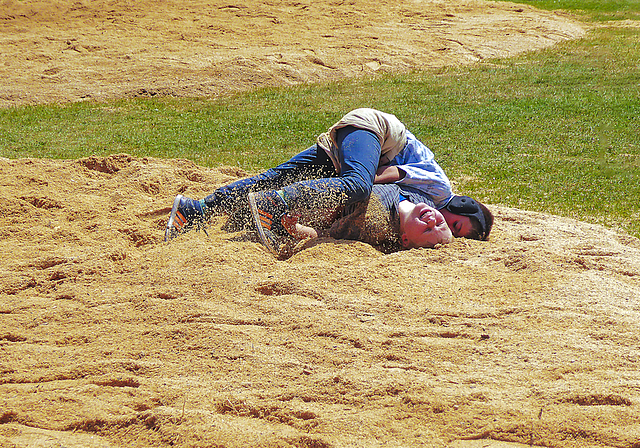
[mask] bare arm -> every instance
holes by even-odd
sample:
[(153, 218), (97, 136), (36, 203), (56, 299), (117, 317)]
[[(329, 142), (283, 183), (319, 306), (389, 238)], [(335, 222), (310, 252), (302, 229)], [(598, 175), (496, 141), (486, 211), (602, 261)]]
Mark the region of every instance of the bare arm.
[(317, 230), (311, 227), (303, 225), (298, 222), (298, 217), (294, 216), (286, 215), (283, 219), (283, 225), (292, 236), (297, 239), (300, 240), (308, 238), (317, 238), (318, 234)]
[(382, 184), (393, 183), (404, 178), (406, 173), (402, 170), (395, 166), (384, 165), (378, 168), (375, 176), (374, 183), (378, 184)]
[(294, 237), (297, 239), (316, 238), (318, 237), (318, 233), (314, 228), (307, 226), (302, 225), (300, 224), (296, 224)]

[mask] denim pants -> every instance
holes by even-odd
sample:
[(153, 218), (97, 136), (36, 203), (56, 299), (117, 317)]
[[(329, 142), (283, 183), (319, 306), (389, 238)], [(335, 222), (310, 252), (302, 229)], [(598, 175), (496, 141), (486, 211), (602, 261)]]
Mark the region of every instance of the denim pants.
[(373, 132), (349, 126), (338, 130), (336, 137), (338, 148), (341, 171), (338, 175), (331, 160), (324, 150), (315, 145), (296, 155), (286, 162), (253, 177), (239, 180), (218, 189), (204, 199), (206, 205), (214, 211), (230, 213), (239, 207), (246, 207), (246, 197), (250, 191), (273, 190), (282, 190), (290, 211), (319, 207), (330, 208), (348, 205), (368, 198), (371, 192), (381, 153), (381, 146), (378, 137)]

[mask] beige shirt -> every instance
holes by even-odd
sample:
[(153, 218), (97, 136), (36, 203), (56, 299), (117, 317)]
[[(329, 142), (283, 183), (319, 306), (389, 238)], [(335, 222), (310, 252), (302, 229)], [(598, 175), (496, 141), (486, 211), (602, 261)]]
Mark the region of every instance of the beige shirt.
[(319, 147), (325, 150), (331, 159), (338, 174), (341, 172), (338, 153), (338, 149), (336, 141), (336, 136), (338, 129), (350, 126), (374, 132), (380, 140), (381, 148), (381, 156), (379, 166), (388, 164), (404, 147), (407, 141), (406, 128), (394, 115), (385, 113), (374, 109), (366, 108), (362, 108), (351, 111), (345, 115), (326, 132), (320, 135), (317, 139), (317, 143)]

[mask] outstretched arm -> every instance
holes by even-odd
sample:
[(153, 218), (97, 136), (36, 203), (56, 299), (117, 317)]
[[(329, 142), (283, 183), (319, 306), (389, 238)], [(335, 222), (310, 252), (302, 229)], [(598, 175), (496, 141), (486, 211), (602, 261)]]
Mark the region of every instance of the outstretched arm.
[(299, 217), (295, 216), (288, 215), (283, 218), (283, 224), (289, 233), (295, 238), (299, 240), (310, 238), (317, 238), (318, 234), (317, 230), (311, 227), (303, 225), (297, 222)]

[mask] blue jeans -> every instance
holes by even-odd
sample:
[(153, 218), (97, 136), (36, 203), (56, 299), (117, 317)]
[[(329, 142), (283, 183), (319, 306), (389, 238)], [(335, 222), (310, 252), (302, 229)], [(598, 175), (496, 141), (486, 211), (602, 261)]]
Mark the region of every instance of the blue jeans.
[(302, 208), (325, 207), (330, 208), (347, 205), (369, 198), (380, 158), (381, 148), (379, 139), (373, 132), (349, 126), (338, 130), (336, 138), (338, 147), (341, 170), (339, 176), (331, 160), (324, 150), (314, 145), (280, 165), (250, 178), (242, 179), (220, 188), (204, 199), (206, 205), (216, 212), (231, 212), (238, 207), (244, 207), (248, 193), (252, 191), (271, 190), (283, 190), (290, 211)]

